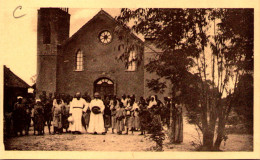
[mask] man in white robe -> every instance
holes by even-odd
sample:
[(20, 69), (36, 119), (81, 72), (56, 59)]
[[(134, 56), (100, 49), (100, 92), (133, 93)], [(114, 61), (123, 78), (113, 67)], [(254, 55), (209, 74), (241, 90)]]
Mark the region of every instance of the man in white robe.
[[(89, 107), (91, 111), (89, 125), (88, 129), (88, 133), (99, 134), (105, 134), (104, 121), (103, 117), (103, 113), (105, 108), (103, 101), (100, 98), (99, 93), (96, 92), (94, 95), (94, 99), (90, 101)], [(95, 110), (97, 107), (99, 111), (97, 112), (95, 112)]]
[(73, 99), (70, 104), (70, 114), (72, 114), (73, 119), (73, 123), (70, 127), (70, 129), (72, 132), (73, 133), (77, 133), (79, 134), (85, 131), (83, 126), (82, 123), (82, 114), (84, 110), (85, 112), (88, 107), (88, 103), (82, 98), (81, 99), (81, 95), (78, 91), (76, 94), (76, 98), (73, 98)]

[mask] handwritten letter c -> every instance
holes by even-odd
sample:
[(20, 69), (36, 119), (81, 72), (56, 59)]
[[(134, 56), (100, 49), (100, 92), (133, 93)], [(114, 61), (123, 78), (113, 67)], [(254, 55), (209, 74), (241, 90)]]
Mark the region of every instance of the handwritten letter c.
[(15, 13), (17, 9), (20, 9), (21, 11), (22, 7), (23, 6), (19, 6), (15, 8), (13, 12), (13, 17), (16, 18), (20, 18), (26, 15), (26, 14), (21, 15), (19, 16), (15, 16)]

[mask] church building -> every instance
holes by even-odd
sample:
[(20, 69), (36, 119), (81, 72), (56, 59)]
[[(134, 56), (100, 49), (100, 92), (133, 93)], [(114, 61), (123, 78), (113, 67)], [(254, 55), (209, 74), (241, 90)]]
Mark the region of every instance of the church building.
[[(116, 57), (121, 54), (119, 50), (116, 49), (120, 43), (118, 36), (114, 31), (118, 24), (115, 19), (103, 10), (99, 11), (95, 16), (79, 29), (76, 33), (69, 37), (70, 25), (70, 14), (68, 13), (68, 9), (52, 8), (39, 8), (38, 13), (37, 38), (37, 74), (36, 91), (38, 95), (43, 91), (50, 93), (63, 93), (73, 95), (77, 92), (81, 92), (83, 95), (86, 91), (90, 95), (94, 95), (94, 92), (99, 92), (102, 97), (106, 95), (115, 95), (120, 97), (124, 94), (129, 95), (135, 94), (138, 99), (141, 96), (146, 97), (153, 94), (146, 86), (146, 79), (153, 77), (145, 71), (144, 66), (147, 62), (143, 62), (149, 59), (145, 56), (151, 56), (154, 51), (151, 47), (133, 34), (132, 38), (136, 38), (144, 48), (143, 60), (138, 66), (135, 61), (126, 67), (123, 62), (116, 60)], [(135, 56), (135, 51), (129, 55)], [(164, 94), (168, 97), (168, 92)]]

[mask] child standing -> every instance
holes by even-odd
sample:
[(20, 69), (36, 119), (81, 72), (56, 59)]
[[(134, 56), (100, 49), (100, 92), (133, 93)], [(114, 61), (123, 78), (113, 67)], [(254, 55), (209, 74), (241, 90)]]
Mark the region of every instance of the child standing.
[(114, 134), (114, 130), (116, 127), (116, 116), (117, 110), (119, 107), (119, 102), (116, 98), (115, 96), (110, 102), (111, 117), (112, 132), (112, 134)]
[(126, 108), (125, 109), (126, 114), (125, 125), (127, 129), (126, 128), (126, 132), (125, 134), (127, 135), (130, 128), (130, 132), (131, 130), (133, 135), (133, 128), (134, 128), (133, 126), (134, 122), (133, 107), (134, 102), (133, 99), (130, 99), (128, 102), (128, 104)]
[(125, 112), (123, 106), (124, 106), (122, 102), (120, 102), (119, 107), (116, 111), (116, 116), (115, 116), (116, 118), (116, 122), (117, 132), (120, 136), (122, 133), (123, 130), (124, 132), (124, 122)]
[(61, 134), (62, 132), (62, 113), (63, 105), (61, 99), (59, 99), (58, 97), (57, 102), (53, 107), (53, 122), (54, 130), (53, 134), (57, 133)]

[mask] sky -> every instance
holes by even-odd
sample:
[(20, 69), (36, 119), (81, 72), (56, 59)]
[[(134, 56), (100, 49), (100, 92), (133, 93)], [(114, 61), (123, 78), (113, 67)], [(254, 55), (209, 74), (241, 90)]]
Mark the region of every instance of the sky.
[[(9, 22), (1, 25), (1, 29), (0, 33), (1, 37), (9, 37), (7, 38), (1, 38), (0, 43), (2, 48), (1, 57), (1, 64), (6, 65), (13, 72), (22, 79), (30, 85), (32, 85), (31, 77), (36, 75), (37, 57), (37, 10), (40, 8), (27, 8), (23, 7), (25, 8), (19, 9), (15, 12), (16, 16), (26, 15), (20, 18), (14, 18), (12, 12), (10, 12), (10, 9), (2, 10), (3, 13), (1, 18), (3, 18), (4, 22)], [(74, 34), (79, 29), (101, 10), (101, 8), (82, 9), (76, 8), (69, 8), (69, 13), (71, 14), (70, 25), (70, 36)], [(103, 10), (107, 12), (113, 17), (114, 17), (120, 14), (120, 9), (102, 8)]]
[[(2, 8), (0, 18), (5, 22), (4, 25), (0, 25), (0, 35), (5, 38), (0, 38), (1, 49), (0, 56), (1, 54), (0, 63), (5, 65), (13, 71), (17, 75), (30, 85), (32, 85), (31, 77), (36, 75), (37, 57), (37, 12), (38, 8), (23, 7), (20, 11), (19, 8), (16, 12), (16, 15), (21, 15), (25, 14), (25, 16), (18, 18), (14, 18), (11, 8), (14, 8), (18, 6), (6, 6), (6, 8)], [(102, 9), (100, 8), (91, 8), (87, 9), (77, 8), (69, 8), (69, 13), (71, 14), (70, 25), (70, 36), (74, 34), (77, 31), (94, 16)], [(120, 14), (120, 8), (101, 8), (114, 17)], [(213, 32), (213, 26), (210, 32)]]

